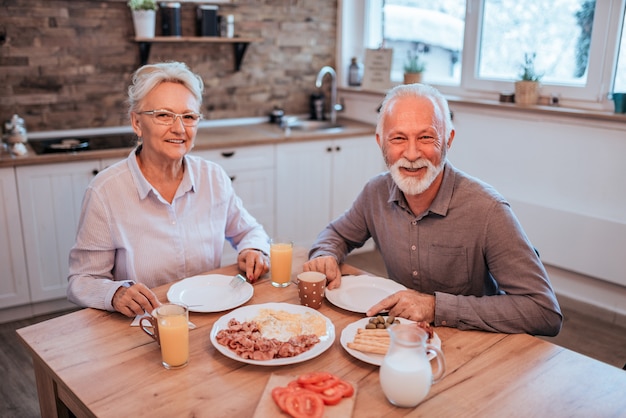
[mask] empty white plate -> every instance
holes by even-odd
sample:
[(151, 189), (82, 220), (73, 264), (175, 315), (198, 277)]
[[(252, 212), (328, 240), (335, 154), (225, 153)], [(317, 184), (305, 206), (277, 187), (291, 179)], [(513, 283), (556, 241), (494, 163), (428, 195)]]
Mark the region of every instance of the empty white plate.
[(190, 311), (195, 312), (219, 312), (235, 308), (250, 300), (254, 292), (253, 286), (247, 282), (234, 288), (229, 284), (233, 276), (229, 276), (216, 274), (208, 274), (190, 277), (173, 284), (168, 291), (167, 297), (170, 302), (174, 302), (181, 303), (188, 306)]
[(349, 275), (341, 277), (341, 287), (331, 290), (325, 289), (325, 295), (326, 299), (336, 306), (351, 311), (361, 313), (366, 313), (368, 309), (386, 297), (400, 290), (406, 290), (406, 287), (392, 280), (379, 277), (364, 275), (354, 276)]

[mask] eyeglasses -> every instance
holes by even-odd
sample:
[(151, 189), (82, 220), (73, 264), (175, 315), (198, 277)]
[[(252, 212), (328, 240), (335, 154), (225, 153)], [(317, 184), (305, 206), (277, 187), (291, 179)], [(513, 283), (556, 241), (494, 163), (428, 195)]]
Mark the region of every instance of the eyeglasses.
[(178, 114), (167, 110), (157, 109), (159, 110), (153, 110), (138, 112), (135, 113), (139, 114), (143, 114), (150, 115), (155, 123), (161, 125), (173, 125), (177, 118), (180, 118), (184, 126), (191, 127), (196, 126), (203, 117), (204, 115), (193, 112), (186, 113), (182, 114)]

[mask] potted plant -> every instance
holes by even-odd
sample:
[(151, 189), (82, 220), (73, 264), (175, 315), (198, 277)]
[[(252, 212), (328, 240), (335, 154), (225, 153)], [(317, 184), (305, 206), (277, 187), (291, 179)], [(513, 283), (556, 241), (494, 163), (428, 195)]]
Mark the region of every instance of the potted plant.
[(132, 12), (135, 34), (136, 38), (153, 38), (155, 35), (155, 31), (156, 11), (158, 8), (156, 0), (129, 0), (127, 3)]
[(404, 65), (404, 84), (421, 83), (422, 79), (422, 73), (425, 71), (426, 65), (420, 58), (419, 54), (415, 51), (409, 50), (407, 53), (407, 59)]
[(515, 102), (519, 104), (526, 105), (537, 104), (539, 97), (540, 80), (542, 79), (542, 74), (536, 73), (535, 64), (536, 53), (529, 54), (527, 52), (524, 57), (524, 63), (521, 67), (521, 71), (519, 80), (515, 82)]

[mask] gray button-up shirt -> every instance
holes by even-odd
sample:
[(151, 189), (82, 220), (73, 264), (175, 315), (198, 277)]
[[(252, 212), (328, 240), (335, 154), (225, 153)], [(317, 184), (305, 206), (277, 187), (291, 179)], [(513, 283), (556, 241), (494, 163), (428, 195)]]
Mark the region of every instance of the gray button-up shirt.
[(442, 184), (428, 211), (417, 215), (412, 213), (403, 194), (388, 173), (381, 174), (369, 181), (348, 211), (332, 222), (321, 232), (311, 250), (310, 258), (332, 254), (340, 263), (352, 249), (361, 247), (371, 236), (382, 255), (389, 277), (407, 287), (436, 296), (435, 325), (456, 327), (460, 329), (479, 329), (499, 332), (556, 335), (561, 328), (562, 318), (559, 306), (543, 265), (506, 200), (490, 186), (456, 169), (448, 162), (445, 167)]

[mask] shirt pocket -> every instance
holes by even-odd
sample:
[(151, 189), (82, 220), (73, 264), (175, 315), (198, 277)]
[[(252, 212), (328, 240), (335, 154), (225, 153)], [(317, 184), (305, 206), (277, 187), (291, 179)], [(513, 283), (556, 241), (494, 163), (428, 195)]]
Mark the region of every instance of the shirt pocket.
[(471, 286), (468, 262), (467, 249), (462, 246), (451, 246), (431, 245), (429, 249), (428, 260), (428, 270), (425, 276), (432, 281), (433, 291), (440, 291), (445, 293), (460, 294), (464, 294), (470, 290)]

